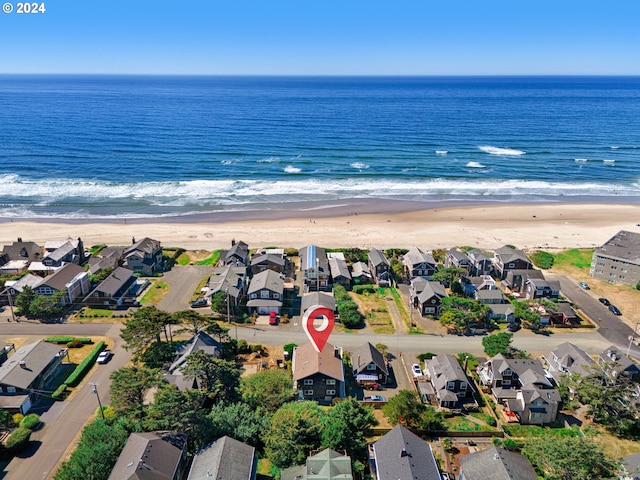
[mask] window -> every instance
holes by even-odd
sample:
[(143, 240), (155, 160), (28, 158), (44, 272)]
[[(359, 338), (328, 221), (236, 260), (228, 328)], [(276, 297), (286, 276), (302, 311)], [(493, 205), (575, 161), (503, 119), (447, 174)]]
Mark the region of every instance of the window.
[(278, 299), (280, 298), (280, 294), (276, 293), (274, 293), (273, 296), (274, 299)]
[(541, 413), (533, 413), (532, 416), (532, 418), (536, 419), (540, 419), (542, 417)]
[(503, 380), (502, 382), (502, 385), (511, 385), (511, 380), (505, 379), (507, 380)]
[(447, 382), (447, 390), (451, 390), (451, 391), (455, 389), (455, 382), (451, 381)]
[(312, 391), (314, 390), (304, 390), (303, 393), (303, 395), (308, 396), (312, 396), (314, 392)]
[(366, 369), (371, 371), (375, 371), (376, 369), (376, 365), (372, 363), (371, 363), (367, 365)]
[(435, 313), (435, 308), (433, 307), (426, 307), (425, 306), (424, 311), (426, 314), (431, 313)]
[(16, 392), (16, 388), (12, 386), (7, 386), (7, 392), (10, 393), (14, 393)]
[(270, 297), (270, 292), (267, 290), (262, 290), (260, 293), (260, 297), (263, 299), (269, 299)]
[(304, 386), (313, 385), (313, 379), (305, 379), (303, 382)]
[(329, 396), (334, 396), (336, 394), (336, 390), (332, 390), (334, 389), (330, 390), (326, 390), (326, 395)]
[(467, 388), (467, 383), (465, 382), (461, 382), (460, 387), (461, 390), (466, 390)]
[(515, 264), (513, 263), (509, 263), (508, 266), (508, 268), (512, 269), (515, 268)]
[(336, 380), (334, 379), (327, 379), (326, 381), (326, 385), (334, 385), (336, 384)]
[(250, 299), (255, 299), (257, 298), (257, 294), (253, 293), (250, 294)]

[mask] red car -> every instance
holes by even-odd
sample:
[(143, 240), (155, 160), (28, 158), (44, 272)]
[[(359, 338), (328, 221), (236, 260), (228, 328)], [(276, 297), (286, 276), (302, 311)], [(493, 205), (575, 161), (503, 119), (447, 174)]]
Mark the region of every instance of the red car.
[(277, 323), (277, 316), (275, 312), (270, 312), (269, 317), (269, 324), (272, 325), (276, 325)]

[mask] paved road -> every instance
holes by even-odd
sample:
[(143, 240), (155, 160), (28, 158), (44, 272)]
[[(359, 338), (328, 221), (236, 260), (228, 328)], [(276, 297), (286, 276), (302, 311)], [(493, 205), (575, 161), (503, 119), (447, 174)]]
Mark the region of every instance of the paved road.
[(205, 277), (212, 274), (212, 267), (209, 265), (191, 265), (187, 266), (181, 266), (164, 273), (162, 280), (169, 285), (169, 292), (159, 303), (156, 307), (162, 310), (172, 312), (188, 309), (190, 307), (191, 299), (201, 280)]
[[(0, 478), (8, 480), (28, 480), (52, 479), (63, 455), (79, 431), (98, 408), (97, 397), (92, 392), (92, 388), (88, 383), (99, 383), (98, 394), (103, 404), (108, 404), (110, 400), (109, 389), (109, 376), (111, 372), (124, 366), (129, 360), (131, 355), (122, 348), (122, 342), (119, 336), (120, 325), (103, 324), (102, 328), (106, 328), (106, 334), (115, 340), (114, 355), (109, 363), (104, 365), (97, 365), (91, 373), (80, 386), (76, 394), (71, 400), (54, 404), (56, 410), (47, 416), (54, 421), (45, 425), (43, 429), (34, 433), (31, 438), (31, 448), (20, 458), (14, 458), (0, 474)], [(64, 332), (76, 335), (74, 327), (84, 327), (88, 325), (79, 325), (69, 324)], [(50, 330), (51, 325), (39, 325)]]
[[(599, 326), (599, 332), (609, 343), (617, 346), (626, 353), (630, 343), (629, 339), (633, 332), (631, 328), (619, 318), (611, 313), (608, 308), (601, 304), (592, 293), (581, 288), (572, 280), (568, 277), (557, 274), (544, 273), (549, 280), (556, 280), (560, 282), (562, 294), (577, 306)], [(640, 359), (640, 349), (635, 345), (631, 345), (630, 355), (636, 358)]]

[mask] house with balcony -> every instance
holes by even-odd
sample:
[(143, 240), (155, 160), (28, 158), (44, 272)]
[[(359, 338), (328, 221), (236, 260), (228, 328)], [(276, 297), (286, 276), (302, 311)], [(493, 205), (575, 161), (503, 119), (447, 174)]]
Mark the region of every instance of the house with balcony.
[(533, 265), (524, 252), (524, 251), (512, 248), (507, 245), (495, 250), (493, 265), (496, 276), (501, 279), (505, 279), (509, 271), (514, 270), (525, 270), (532, 269)]
[(385, 287), (391, 285), (391, 270), (389, 261), (381, 250), (373, 248), (368, 252), (368, 261), (369, 269), (376, 284), (382, 287)]
[(330, 287), (330, 269), (326, 252), (323, 248), (313, 245), (309, 245), (299, 250), (300, 262), (300, 269), (303, 275), (304, 286), (307, 291), (327, 291)]
[(420, 277), (429, 280), (430, 276), (437, 272), (437, 267), (436, 262), (431, 252), (423, 252), (419, 247), (412, 247), (402, 258), (405, 274), (409, 280)]
[(593, 278), (611, 283), (620, 283), (635, 286), (640, 282), (640, 233), (622, 230), (617, 233), (593, 253), (590, 274)]
[(467, 274), (471, 271), (473, 262), (466, 253), (462, 252), (456, 248), (452, 248), (446, 252), (445, 257), (445, 261), (444, 263), (445, 267), (451, 267), (460, 268), (466, 270)]
[(223, 260), (223, 265), (247, 266), (249, 262), (249, 249), (248, 244), (242, 241), (238, 241), (232, 240), (230, 249), (224, 253)]
[(284, 281), (281, 275), (277, 272), (270, 270), (266, 270), (257, 274), (252, 278), (248, 288), (247, 294), (249, 299), (247, 305), (251, 312), (256, 312), (260, 315), (267, 315), (272, 312), (279, 314), (283, 304)]
[(246, 268), (243, 266), (228, 265), (215, 268), (209, 279), (207, 291), (205, 297), (209, 298), (218, 293), (223, 292), (229, 296), (230, 301), (237, 306), (245, 294), (246, 286)]
[(50, 296), (58, 292), (65, 291), (64, 296), (59, 300), (62, 306), (73, 304), (77, 299), (84, 298), (89, 294), (91, 287), (88, 273), (81, 267), (73, 263), (68, 263), (40, 281), (33, 289), (36, 294)]
[(480, 250), (476, 249), (472, 249), (467, 252), (467, 256), (471, 262), (471, 267), (469, 270), (469, 275), (474, 276), (479, 276), (490, 275), (493, 269), (492, 262), (490, 258), (486, 254)]
[(547, 370), (558, 384), (562, 383), (562, 375), (578, 374), (582, 376), (590, 375), (593, 367), (596, 363), (586, 352), (570, 342), (564, 342), (558, 346), (548, 354), (544, 354), (542, 358), (546, 362)]
[(389, 370), (388, 363), (382, 353), (374, 346), (371, 343), (367, 342), (358, 349), (352, 353), (351, 358), (353, 370), (353, 375), (359, 387), (367, 388), (376, 385), (386, 384), (389, 377)]
[(555, 299), (559, 298), (560, 292), (560, 281), (555, 281), (547, 280), (543, 278), (528, 278), (525, 283), (524, 288), (524, 297), (529, 300), (533, 300), (541, 298), (550, 299)]
[(287, 261), (286, 257), (283, 255), (279, 255), (275, 253), (262, 253), (251, 256), (250, 266), (251, 274), (254, 275), (265, 270), (272, 270), (284, 274), (286, 269)]
[(445, 354), (441, 355), (437, 355), (425, 361), (425, 367), (435, 394), (438, 405), (442, 408), (453, 409), (461, 409), (464, 404), (471, 403), (475, 403), (473, 396), (474, 390), (458, 360), (452, 355)]
[(159, 241), (147, 237), (137, 242), (133, 237), (131, 246), (125, 249), (123, 253), (125, 266), (136, 273), (147, 276), (150, 276), (163, 271), (163, 254), (161, 244)]
[(41, 262), (48, 267), (60, 267), (66, 263), (75, 263), (82, 266), (86, 259), (85, 257), (84, 246), (81, 238), (75, 239), (69, 239), (62, 241), (49, 241), (45, 243), (45, 254)]
[(624, 375), (634, 382), (640, 382), (640, 366), (618, 348), (613, 345), (611, 345), (598, 355), (598, 363), (604, 367), (605, 373), (615, 376), (620, 375)]
[(448, 296), (443, 285), (440, 282), (428, 281), (421, 277), (416, 277), (411, 282), (409, 291), (410, 297), (413, 307), (420, 311), (421, 315), (432, 317), (438, 319), (441, 313), (441, 300)]
[(85, 299), (85, 303), (91, 306), (99, 306), (109, 308), (116, 308), (135, 301), (135, 294), (137, 278), (135, 276), (133, 271), (123, 267), (118, 267), (89, 294)]
[(311, 342), (294, 348), (292, 358), (292, 370), (294, 386), (299, 400), (312, 400), (324, 404), (331, 404), (334, 398), (344, 398), (346, 394), (345, 387), (345, 381), (341, 348), (327, 343), (321, 352), (317, 352)]

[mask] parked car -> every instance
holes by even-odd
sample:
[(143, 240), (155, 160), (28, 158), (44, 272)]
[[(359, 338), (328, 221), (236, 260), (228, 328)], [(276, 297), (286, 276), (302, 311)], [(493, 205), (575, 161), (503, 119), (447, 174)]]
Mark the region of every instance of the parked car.
[(507, 326), (507, 330), (510, 332), (515, 332), (521, 329), (521, 325), (520, 324), (516, 322), (512, 322)]
[(204, 299), (198, 299), (191, 303), (191, 308), (198, 308), (207, 306), (208, 304), (207, 300), (203, 298)]
[(113, 354), (113, 352), (109, 350), (103, 350), (99, 355), (97, 359), (97, 363), (100, 364), (104, 364), (108, 363), (111, 358)]
[(373, 396), (364, 397), (364, 401), (381, 402), (386, 402), (386, 398), (380, 395), (371, 395)]
[(411, 368), (413, 373), (414, 377), (421, 377), (423, 374), (419, 364), (413, 364)]
[(269, 317), (269, 324), (272, 325), (277, 325), (278, 318), (275, 312), (270, 312)]
[(609, 300), (605, 298), (602, 297), (598, 299), (600, 303), (601, 303), (606, 306), (610, 306), (611, 304)]
[(621, 311), (614, 305), (609, 305), (609, 310), (615, 315), (621, 315)]
[(590, 290), (590, 289), (589, 285), (585, 282), (578, 282), (578, 285), (582, 288), (586, 290)]

